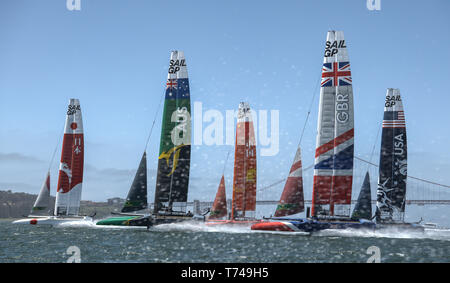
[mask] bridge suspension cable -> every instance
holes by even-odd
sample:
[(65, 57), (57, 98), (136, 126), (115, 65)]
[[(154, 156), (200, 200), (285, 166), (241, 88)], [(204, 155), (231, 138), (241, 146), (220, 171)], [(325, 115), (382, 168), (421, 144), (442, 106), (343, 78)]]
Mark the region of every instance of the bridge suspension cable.
[[(442, 187), (446, 188), (450, 188), (450, 185), (441, 184), (436, 182), (431, 181), (416, 177), (409, 175), (407, 175), (407, 178), (413, 179), (426, 183)], [(259, 189), (258, 188), (258, 192), (260, 192), (273, 187), (287, 180), (285, 179), (287, 178), (283, 178), (271, 184), (266, 186)], [(354, 158), (373, 166), (378, 167), (379, 167), (377, 164), (373, 163), (372, 162), (356, 156), (354, 156)], [(303, 170), (305, 171), (310, 169), (314, 166), (313, 164), (309, 166), (304, 168)]]

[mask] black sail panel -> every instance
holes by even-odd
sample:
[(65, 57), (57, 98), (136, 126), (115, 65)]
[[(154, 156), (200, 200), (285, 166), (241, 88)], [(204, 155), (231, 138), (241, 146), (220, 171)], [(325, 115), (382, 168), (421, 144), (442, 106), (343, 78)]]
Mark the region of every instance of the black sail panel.
[(370, 181), (369, 172), (367, 172), (363, 183), (361, 189), (359, 196), (351, 217), (353, 219), (371, 219), (372, 217), (372, 209), (371, 194)]
[(377, 209), (376, 211), (377, 221), (402, 221), (405, 209), (407, 169), (407, 146), (405, 117), (399, 89), (388, 89), (385, 102), (385, 108), (383, 121), (382, 136), (378, 185), (377, 194)]
[(146, 157), (146, 153), (144, 152), (134, 179), (129, 191), (126, 201), (121, 211), (122, 212), (131, 212), (141, 210), (147, 208), (148, 203), (147, 202), (147, 174)]

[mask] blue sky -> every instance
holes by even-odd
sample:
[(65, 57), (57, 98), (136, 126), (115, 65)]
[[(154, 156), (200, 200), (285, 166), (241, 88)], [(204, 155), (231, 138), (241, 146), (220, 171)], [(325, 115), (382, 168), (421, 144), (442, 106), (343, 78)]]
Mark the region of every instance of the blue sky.
[[(448, 88), (450, 55), (450, 2), (445, 0), (421, 1), (382, 1), (381, 11), (368, 11), (365, 0), (277, 1), (169, 1), (81, 0), (81, 11), (68, 11), (64, 1), (5, 0), (0, 2), (0, 188), (37, 193), (46, 173), (55, 146), (60, 140), (69, 98), (79, 98), (83, 113), (86, 148), (83, 199), (100, 200), (115, 196), (125, 197), (140, 159), (164, 87), (171, 50), (184, 50), (186, 57), (191, 87), (191, 100), (203, 103), (203, 110), (213, 109), (223, 112), (237, 108), (240, 101), (248, 101), (254, 110), (280, 110), (280, 152), (274, 156), (258, 156), (258, 186), (263, 187), (286, 177), (313, 97), (313, 105), (302, 142), (304, 167), (313, 164), (319, 94), (317, 83), (320, 73), (327, 30), (344, 30), (352, 69), (355, 110), (355, 155), (368, 159), (374, 143), (376, 147), (372, 161), (378, 163), (380, 137), (376, 137), (382, 118), (384, 96), (387, 88), (399, 88), (403, 97), (408, 133), (408, 174), (450, 185), (449, 111), (450, 100)], [(232, 146), (193, 146), (190, 199), (213, 200), (220, 179), (224, 160)], [(161, 118), (160, 111), (148, 148), (148, 166), (151, 173), (156, 169)], [(282, 183), (257, 198), (274, 199), (280, 198)], [(225, 171), (227, 194), (231, 197), (232, 163), (231, 157)], [(52, 190), (54, 194), (61, 143), (52, 166)], [(310, 195), (312, 172), (304, 172), (306, 196)], [(149, 180), (149, 200), (153, 199), (154, 180)], [(362, 176), (366, 164), (354, 170)], [(376, 182), (376, 172), (370, 177)]]

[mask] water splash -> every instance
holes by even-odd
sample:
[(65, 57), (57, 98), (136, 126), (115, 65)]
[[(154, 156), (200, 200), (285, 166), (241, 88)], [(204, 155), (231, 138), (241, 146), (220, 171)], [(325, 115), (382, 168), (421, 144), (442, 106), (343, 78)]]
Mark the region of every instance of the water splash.
[(380, 230), (356, 229), (346, 229), (340, 230), (330, 229), (324, 230), (314, 234), (314, 236), (325, 237), (351, 237), (374, 238), (382, 238), (405, 239), (424, 239), (443, 240), (450, 241), (450, 229), (425, 229), (425, 231), (416, 231), (404, 229), (394, 228), (388, 228)]
[(158, 225), (151, 228), (152, 231), (179, 231), (202, 232), (211, 232), (232, 233), (251, 233), (250, 225), (226, 225), (228, 224), (220, 225), (207, 225), (203, 222), (191, 221), (186, 221), (186, 222), (163, 224)]

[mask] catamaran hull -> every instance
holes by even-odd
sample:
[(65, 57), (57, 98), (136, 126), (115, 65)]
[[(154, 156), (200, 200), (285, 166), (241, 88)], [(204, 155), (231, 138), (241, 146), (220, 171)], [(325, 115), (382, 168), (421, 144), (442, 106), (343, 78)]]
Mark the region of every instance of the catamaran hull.
[(127, 226), (142, 226), (149, 227), (164, 224), (177, 223), (186, 221), (195, 220), (192, 216), (137, 216), (123, 216), (121, 217), (114, 217), (98, 221), (95, 225)]
[(322, 221), (307, 219), (298, 219), (296, 220), (282, 221), (278, 221), (258, 223), (251, 226), (252, 230), (276, 231), (293, 232), (315, 232), (327, 229), (375, 229), (375, 223), (368, 221)]
[(141, 216), (124, 216), (120, 217), (114, 217), (101, 220), (99, 220), (96, 224), (96, 225), (103, 226), (141, 226), (148, 227), (152, 226), (152, 222), (150, 218), (149, 217)]
[(196, 220), (196, 219), (191, 216), (158, 216), (152, 218), (152, 225), (156, 226), (157, 225), (165, 224), (178, 223), (187, 221)]
[(59, 225), (64, 223), (75, 222), (84, 222), (88, 221), (92, 222), (92, 218), (90, 217), (72, 217), (74, 218), (68, 217), (62, 217), (51, 216), (47, 217), (43, 217), (29, 218), (17, 220), (11, 223), (13, 224), (28, 225), (45, 225), (54, 226)]
[(250, 226), (263, 222), (263, 220), (209, 220), (205, 222), (206, 225), (211, 226), (223, 225), (242, 226)]

